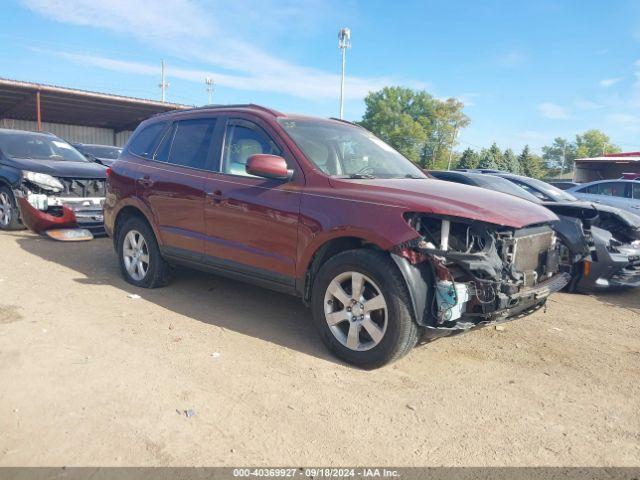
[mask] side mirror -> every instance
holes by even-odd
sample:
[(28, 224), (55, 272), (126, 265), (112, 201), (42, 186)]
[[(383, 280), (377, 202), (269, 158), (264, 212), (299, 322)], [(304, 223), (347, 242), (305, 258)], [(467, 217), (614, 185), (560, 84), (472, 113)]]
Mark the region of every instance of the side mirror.
[(248, 174), (265, 178), (283, 180), (288, 180), (292, 177), (293, 171), (288, 169), (285, 159), (279, 156), (267, 154), (254, 154), (249, 157), (245, 169)]

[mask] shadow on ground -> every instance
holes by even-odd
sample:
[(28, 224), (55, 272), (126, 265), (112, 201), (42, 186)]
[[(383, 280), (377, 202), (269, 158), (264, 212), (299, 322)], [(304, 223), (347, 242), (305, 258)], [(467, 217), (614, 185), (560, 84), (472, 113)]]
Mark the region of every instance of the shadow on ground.
[(88, 242), (68, 243), (56, 242), (25, 232), (16, 232), (17, 241), (22, 249), (47, 261), (56, 262), (83, 275), (75, 281), (90, 285), (110, 285), (128, 293), (137, 293), (145, 299), (171, 311), (199, 321), (251, 336), (329, 361), (340, 363), (326, 351), (311, 323), (311, 313), (298, 298), (221, 277), (183, 268), (177, 269), (171, 284), (164, 288), (149, 290), (135, 287), (125, 282), (121, 277), (116, 256), (110, 238), (101, 238)]
[(601, 302), (607, 305), (639, 311), (640, 311), (640, 288), (635, 288), (631, 289), (619, 290), (614, 291), (593, 293), (592, 295)]

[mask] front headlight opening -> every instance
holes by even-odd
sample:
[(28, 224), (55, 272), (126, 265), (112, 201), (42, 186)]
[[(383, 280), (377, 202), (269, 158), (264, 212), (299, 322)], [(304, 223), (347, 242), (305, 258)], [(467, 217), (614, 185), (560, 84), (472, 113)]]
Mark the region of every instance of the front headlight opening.
[(47, 174), (35, 172), (27, 171), (23, 171), (22, 175), (23, 179), (45, 190), (56, 192), (62, 191), (64, 188), (63, 184), (59, 180), (52, 176)]

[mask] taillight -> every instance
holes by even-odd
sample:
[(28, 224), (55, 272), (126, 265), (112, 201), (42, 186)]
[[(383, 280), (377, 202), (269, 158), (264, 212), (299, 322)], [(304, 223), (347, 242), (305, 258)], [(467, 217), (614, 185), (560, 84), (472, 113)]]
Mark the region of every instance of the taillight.
[(110, 175), (112, 170), (111, 167), (107, 167), (106, 172), (106, 177), (108, 178)]

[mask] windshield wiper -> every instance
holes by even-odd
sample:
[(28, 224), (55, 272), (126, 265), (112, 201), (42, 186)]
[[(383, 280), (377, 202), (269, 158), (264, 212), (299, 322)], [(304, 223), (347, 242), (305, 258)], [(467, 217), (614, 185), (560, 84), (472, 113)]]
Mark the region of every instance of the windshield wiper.
[(350, 174), (341, 176), (338, 176), (338, 178), (359, 179), (372, 179), (377, 178), (375, 175), (362, 173), (354, 173)]

